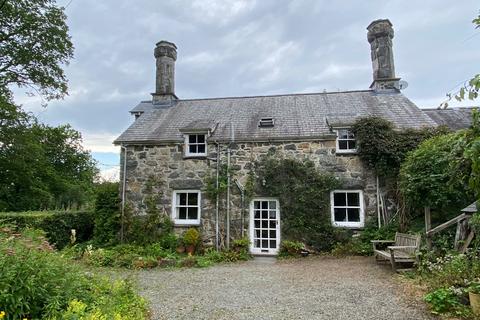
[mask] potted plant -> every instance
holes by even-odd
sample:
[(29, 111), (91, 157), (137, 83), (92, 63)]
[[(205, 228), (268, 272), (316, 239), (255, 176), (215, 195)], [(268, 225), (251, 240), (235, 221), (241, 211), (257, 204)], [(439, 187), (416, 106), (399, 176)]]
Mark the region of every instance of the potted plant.
[(476, 316), (480, 315), (480, 282), (472, 282), (468, 288), (470, 304), (473, 312)]
[(177, 253), (181, 254), (185, 252), (185, 245), (182, 238), (178, 238), (177, 240), (177, 244), (176, 251)]
[(189, 228), (185, 233), (183, 237), (183, 241), (185, 245), (187, 253), (190, 256), (195, 253), (196, 248), (200, 242), (200, 234), (197, 229), (193, 228)]

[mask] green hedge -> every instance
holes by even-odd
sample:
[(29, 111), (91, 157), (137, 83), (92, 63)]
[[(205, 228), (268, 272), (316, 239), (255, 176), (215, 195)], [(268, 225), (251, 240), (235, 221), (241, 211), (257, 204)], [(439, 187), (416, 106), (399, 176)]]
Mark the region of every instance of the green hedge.
[(0, 224), (11, 224), (15, 225), (19, 228), (30, 227), (38, 228), (44, 230), (50, 243), (54, 244), (59, 249), (65, 247), (70, 241), (71, 233), (71, 229), (76, 229), (76, 242), (82, 242), (90, 240), (92, 238), (94, 226), (94, 213), (87, 211), (33, 211), (29, 212), (0, 212)]

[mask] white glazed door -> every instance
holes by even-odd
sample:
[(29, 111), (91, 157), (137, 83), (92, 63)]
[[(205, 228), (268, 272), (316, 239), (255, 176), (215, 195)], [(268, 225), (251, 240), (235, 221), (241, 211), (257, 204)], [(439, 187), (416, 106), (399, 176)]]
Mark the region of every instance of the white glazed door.
[(274, 199), (253, 199), (250, 205), (250, 239), (251, 241), (250, 250), (252, 254), (273, 255), (278, 254), (280, 243), (280, 213), (278, 200)]

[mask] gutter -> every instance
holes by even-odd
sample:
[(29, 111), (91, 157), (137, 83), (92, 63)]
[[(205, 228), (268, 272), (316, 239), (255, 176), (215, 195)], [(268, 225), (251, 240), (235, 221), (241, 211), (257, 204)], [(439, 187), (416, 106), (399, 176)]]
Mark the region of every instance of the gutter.
[(121, 222), (120, 239), (122, 244), (124, 241), (124, 217), (125, 213), (126, 195), (126, 178), (127, 174), (126, 170), (127, 156), (127, 150), (126, 146), (122, 145), (120, 145), (121, 149), (124, 149), (123, 165), (122, 190), (121, 201)]
[[(336, 139), (336, 135), (331, 133), (317, 136), (303, 136), (287, 137), (253, 138), (245, 139), (239, 138), (235, 138), (235, 143), (249, 143), (256, 142), (260, 143), (279, 142), (288, 142), (321, 141), (328, 141)], [(166, 139), (164, 140), (134, 140), (114, 141), (114, 145), (119, 145), (123, 143), (131, 145), (164, 145), (172, 143), (184, 143), (184, 139)], [(218, 138), (212, 141), (219, 143), (231, 143), (231, 138), (224, 138), (218, 139)]]

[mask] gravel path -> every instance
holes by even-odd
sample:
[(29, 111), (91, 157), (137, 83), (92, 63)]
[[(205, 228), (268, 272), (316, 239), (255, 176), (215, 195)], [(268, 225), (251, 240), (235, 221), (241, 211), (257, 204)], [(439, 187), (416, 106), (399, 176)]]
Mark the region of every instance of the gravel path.
[(402, 299), (400, 288), (392, 281), (392, 274), (387, 266), (375, 265), (372, 258), (357, 257), (340, 259), (325, 257), (317, 257), (290, 261), (276, 261), (272, 259), (264, 258), (243, 263), (223, 265), (202, 269), (183, 269), (168, 271), (157, 269), (138, 272), (138, 280), (141, 292), (151, 303), (153, 319), (338, 319), (416, 319), (432, 319), (421, 306), (413, 306)]

